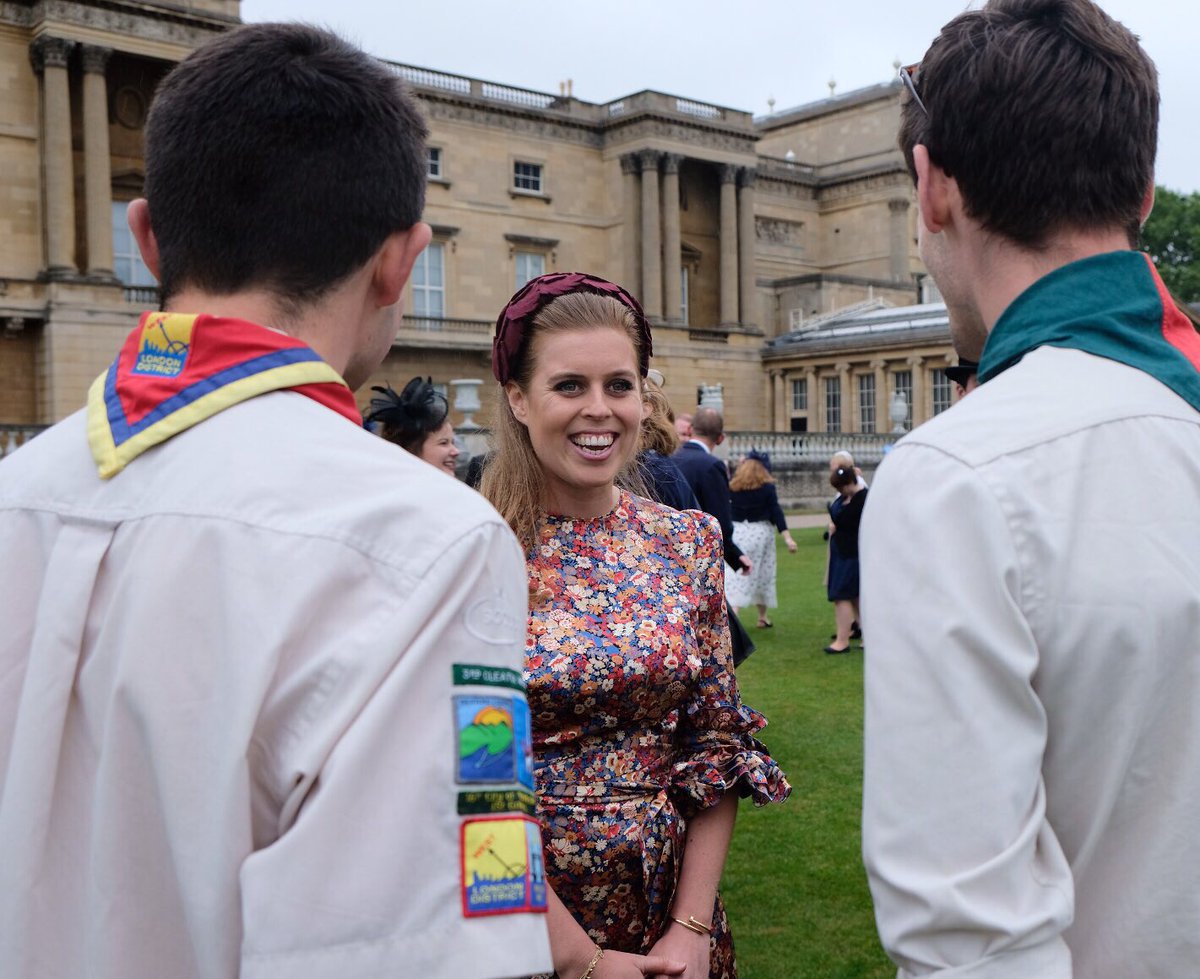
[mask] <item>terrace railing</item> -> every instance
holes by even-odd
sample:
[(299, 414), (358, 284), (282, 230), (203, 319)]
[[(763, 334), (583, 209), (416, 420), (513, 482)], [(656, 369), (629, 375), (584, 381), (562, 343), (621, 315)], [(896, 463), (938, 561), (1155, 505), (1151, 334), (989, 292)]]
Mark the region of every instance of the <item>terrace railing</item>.
[(836, 451), (849, 450), (858, 466), (875, 466), (882, 460), (886, 448), (895, 442), (904, 433), (882, 433), (878, 434), (813, 432), (742, 432), (726, 432), (726, 443), (730, 460), (740, 460), (752, 450), (769, 453), (773, 463), (826, 463)]
[(26, 425), (0, 424), (0, 458), (7, 457), (48, 427), (44, 425)]
[(494, 325), (494, 321), (455, 318), (425, 317), (405, 315), (401, 323), (401, 331), (417, 331), (425, 333), (448, 333), (476, 335), (490, 337)]

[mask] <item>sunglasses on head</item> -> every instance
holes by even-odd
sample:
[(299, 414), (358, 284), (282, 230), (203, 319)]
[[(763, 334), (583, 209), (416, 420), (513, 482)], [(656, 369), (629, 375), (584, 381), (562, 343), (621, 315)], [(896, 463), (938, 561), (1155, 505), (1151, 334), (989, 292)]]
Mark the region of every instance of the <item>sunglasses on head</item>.
[(899, 68), (899, 77), (913, 100), (924, 114), (928, 116), (928, 111), (917, 91), (916, 85), (919, 80), (920, 62)]

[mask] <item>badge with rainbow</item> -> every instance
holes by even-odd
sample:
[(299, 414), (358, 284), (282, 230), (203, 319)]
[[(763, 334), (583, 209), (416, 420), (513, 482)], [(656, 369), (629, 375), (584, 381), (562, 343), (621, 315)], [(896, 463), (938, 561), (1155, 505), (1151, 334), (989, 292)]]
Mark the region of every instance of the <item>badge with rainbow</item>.
[(532, 753), (529, 709), (524, 697), (492, 696), (458, 696), (453, 698), (457, 743), (456, 781), (462, 784), (506, 784), (519, 783), (532, 788)]

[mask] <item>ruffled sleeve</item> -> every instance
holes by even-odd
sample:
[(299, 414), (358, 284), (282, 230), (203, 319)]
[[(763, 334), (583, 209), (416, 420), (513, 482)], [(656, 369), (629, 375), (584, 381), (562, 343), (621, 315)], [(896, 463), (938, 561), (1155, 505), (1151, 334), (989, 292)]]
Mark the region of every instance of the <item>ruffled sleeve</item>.
[(687, 808), (696, 811), (716, 805), (726, 791), (735, 791), (742, 797), (751, 796), (757, 806), (785, 800), (792, 789), (785, 776), (762, 743), (753, 736), (768, 724), (764, 716), (741, 702), (733, 666), (728, 616), (724, 596), (724, 575), (720, 529), (714, 517), (697, 514), (702, 519), (698, 522), (694, 572), (697, 591), (695, 630), (700, 664), (691, 698), (679, 718), (679, 752), (672, 774), (672, 784)]

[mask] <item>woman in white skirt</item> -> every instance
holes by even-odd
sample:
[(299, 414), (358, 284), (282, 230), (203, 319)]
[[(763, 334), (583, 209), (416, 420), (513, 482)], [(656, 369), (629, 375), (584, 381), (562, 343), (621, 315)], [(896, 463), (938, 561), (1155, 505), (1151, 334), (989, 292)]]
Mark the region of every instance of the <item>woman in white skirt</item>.
[(789, 552), (794, 553), (797, 547), (787, 527), (770, 470), (770, 457), (765, 453), (752, 451), (738, 467), (730, 485), (734, 526), (733, 541), (752, 561), (752, 570), (747, 576), (726, 570), (726, 595), (729, 606), (738, 609), (753, 604), (757, 607), (759, 628), (770, 628), (773, 624), (767, 617), (767, 608), (777, 606), (775, 533), (781, 532)]

